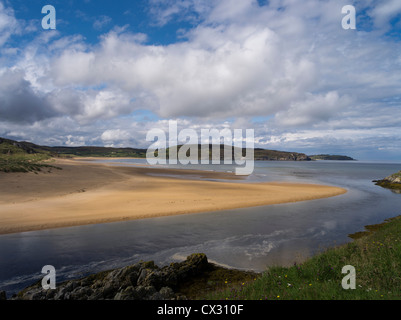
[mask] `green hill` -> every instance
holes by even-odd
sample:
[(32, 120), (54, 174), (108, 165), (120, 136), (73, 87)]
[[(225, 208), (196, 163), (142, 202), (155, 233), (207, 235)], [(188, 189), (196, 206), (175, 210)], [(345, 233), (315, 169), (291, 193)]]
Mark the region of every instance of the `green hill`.
[(0, 153), (6, 154), (9, 153), (44, 154), (54, 157), (73, 157), (77, 156), (88, 157), (133, 157), (146, 158), (146, 149), (126, 148), (117, 148), (105, 147), (89, 146), (71, 147), (57, 146), (53, 147), (36, 145), (34, 143), (22, 141), (16, 141), (8, 139), (0, 138)]
[[(131, 148), (118, 148), (94, 146), (67, 147), (63, 146), (43, 146), (24, 141), (15, 141), (10, 139), (0, 138), (0, 171), (9, 172), (15, 172), (38, 171), (42, 168), (49, 165), (41, 163), (45, 160), (53, 158), (90, 157), (118, 157), (141, 158), (146, 158), (147, 149)], [(310, 157), (302, 153), (271, 150), (256, 148), (254, 150), (254, 159), (266, 161), (311, 161)], [(220, 145), (220, 160), (224, 160), (224, 145)], [(209, 145), (209, 160), (212, 160), (212, 145)], [(201, 145), (198, 145), (198, 160), (201, 156)], [(241, 148), (242, 156), (246, 156), (246, 148)], [(231, 159), (234, 160), (234, 148), (231, 148)], [(184, 147), (188, 148), (188, 145), (178, 145), (177, 149)], [(167, 159), (169, 156), (170, 148), (166, 149)], [(186, 155), (190, 156), (188, 150)]]
[(0, 171), (5, 172), (36, 172), (45, 169), (49, 170), (56, 167), (44, 162), (51, 159), (51, 154), (44, 150), (40, 150), (36, 145), (29, 143), (21, 142), (0, 138)]
[[(281, 151), (263, 149), (259, 148), (254, 148), (254, 160), (269, 161), (309, 161), (311, 160), (307, 155), (302, 153)], [(190, 150), (188, 149), (193, 149), (193, 145), (177, 145), (177, 151), (181, 150), (181, 147), (185, 146), (186, 150), (186, 156), (190, 158)], [(224, 145), (220, 145), (219, 152), (219, 160), (224, 160)], [(234, 151), (239, 148), (229, 146), (231, 149), (231, 159), (235, 161), (234, 155)], [(213, 145), (209, 144), (209, 160), (212, 160), (213, 153), (212, 152), (212, 146)], [(201, 159), (201, 145), (197, 145), (198, 153), (197, 159)], [(240, 151), (243, 157), (247, 156), (247, 152), (246, 148), (242, 148)], [(166, 157), (169, 158), (170, 148), (166, 148)]]
[(311, 158), (313, 160), (332, 160), (351, 161), (356, 160), (348, 156), (340, 155), (335, 155), (321, 154), (319, 155), (310, 155), (309, 158)]

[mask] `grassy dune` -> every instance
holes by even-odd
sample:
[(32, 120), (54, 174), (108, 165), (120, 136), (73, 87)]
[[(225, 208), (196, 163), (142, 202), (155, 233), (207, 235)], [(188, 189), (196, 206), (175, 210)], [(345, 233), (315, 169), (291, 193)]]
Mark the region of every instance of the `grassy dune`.
[(47, 163), (43, 163), (44, 160), (48, 160), (48, 158), (41, 155), (13, 155), (9, 156), (5, 155), (0, 155), (0, 172), (37, 172), (43, 169), (51, 170), (49, 169), (54, 168), (60, 169)]
[(44, 153), (38, 153), (32, 152), (30, 153), (23, 149), (10, 143), (0, 143), (0, 172), (35, 172), (40, 171), (44, 169), (50, 170), (52, 168), (58, 168), (45, 162), (51, 159), (50, 154)]
[[(217, 291), (203, 298), (209, 299), (248, 300), (371, 300), (401, 300), (401, 217), (388, 220), (382, 224), (369, 227), (366, 232), (353, 235), (354, 241), (345, 245), (330, 249), (309, 259), (305, 263), (288, 267), (274, 267), (270, 268), (255, 280), (235, 286), (228, 284), (226, 289)], [(347, 265), (355, 266), (356, 272), (356, 288), (345, 290), (342, 286), (342, 280), (348, 274), (342, 274), (342, 268)]]

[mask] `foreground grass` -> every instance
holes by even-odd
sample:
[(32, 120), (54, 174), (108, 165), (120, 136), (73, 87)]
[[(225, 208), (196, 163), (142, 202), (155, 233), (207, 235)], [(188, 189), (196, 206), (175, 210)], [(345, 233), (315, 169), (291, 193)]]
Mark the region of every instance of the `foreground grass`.
[[(229, 281), (225, 289), (213, 292), (202, 298), (206, 299), (249, 300), (331, 300), (335, 299), (344, 300), (388, 300), (401, 299), (401, 216), (374, 227), (370, 227), (366, 233), (359, 233), (354, 236), (355, 240), (345, 245), (330, 249), (309, 259), (305, 263), (288, 267), (274, 267), (270, 268), (255, 280), (232, 286)], [(348, 274), (342, 274), (342, 267), (350, 265), (356, 268), (356, 289), (346, 290), (342, 288), (342, 280)]]

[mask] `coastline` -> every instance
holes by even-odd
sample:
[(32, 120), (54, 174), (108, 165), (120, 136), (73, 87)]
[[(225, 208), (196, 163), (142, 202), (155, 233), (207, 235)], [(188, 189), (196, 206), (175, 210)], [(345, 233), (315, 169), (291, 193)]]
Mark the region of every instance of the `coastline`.
[(346, 193), (346, 189), (330, 186), (281, 182), (255, 183), (234, 183), (243, 178), (232, 173), (158, 168), (139, 166), (126, 167), (95, 163), (81, 159), (58, 159), (53, 163), (63, 170), (52, 169), (50, 173), (2, 173), (0, 177), (2, 181), (0, 188), (0, 234), (5, 234), (82, 225), (113, 222), (173, 215), (205, 212), (318, 199), (340, 195)]

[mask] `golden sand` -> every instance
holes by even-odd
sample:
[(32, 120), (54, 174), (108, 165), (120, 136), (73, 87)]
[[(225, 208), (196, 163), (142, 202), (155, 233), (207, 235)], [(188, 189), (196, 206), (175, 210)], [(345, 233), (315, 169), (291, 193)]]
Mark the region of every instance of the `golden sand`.
[[(321, 185), (274, 182), (264, 183), (251, 183), (234, 181), (242, 178), (233, 174), (203, 171), (152, 168), (144, 166), (115, 166), (76, 160), (57, 160), (55, 164), (64, 170), (51, 169), (51, 173), (0, 173), (0, 234), (13, 233), (63, 227), (174, 215), (293, 202), (336, 196), (347, 192), (343, 188)], [(208, 181), (204, 179), (216, 179), (221, 181)]]

